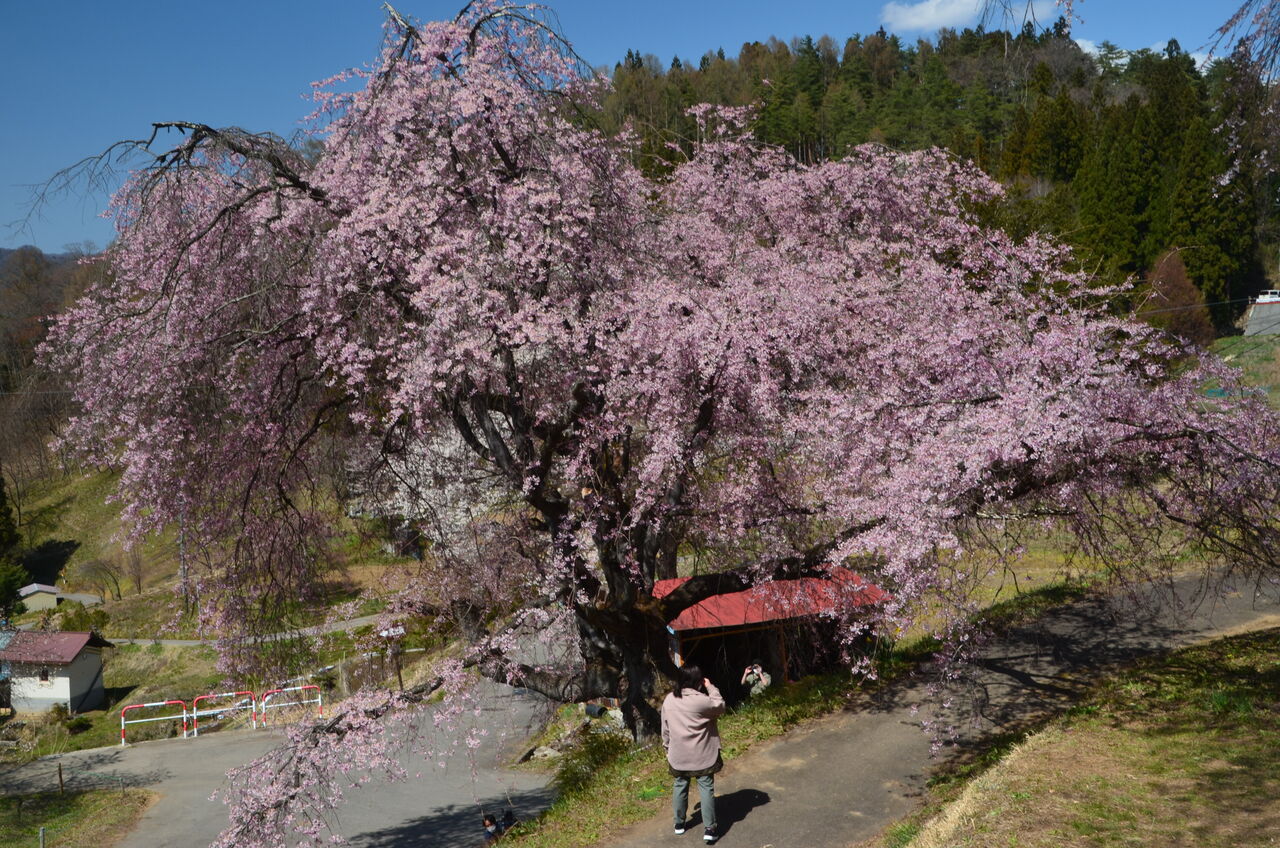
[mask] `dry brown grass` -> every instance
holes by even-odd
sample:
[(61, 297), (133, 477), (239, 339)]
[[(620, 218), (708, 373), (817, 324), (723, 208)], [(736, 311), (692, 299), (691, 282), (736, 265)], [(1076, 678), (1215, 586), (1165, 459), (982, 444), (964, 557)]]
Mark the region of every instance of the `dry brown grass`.
[(1064, 846), (1105, 846), (1155, 848), (1257, 848), (1280, 845), (1280, 632), (1275, 630), (1224, 639), (1181, 651), (1162, 661), (1151, 661), (1103, 685), (1084, 706), (1013, 748), (997, 765), (975, 778), (922, 826), (910, 820), (897, 824), (881, 838), (864, 844), (863, 848), (1041, 848)]
[[(1218, 758), (1183, 764), (1159, 750), (1169, 742), (1135, 733), (1135, 729), (1098, 726), (1083, 728), (1055, 727), (1035, 736), (1017, 748), (995, 769), (974, 780), (943, 814), (927, 823), (910, 845), (914, 848), (1004, 848), (1058, 848), (1062, 846), (1184, 846), (1188, 848), (1224, 848), (1280, 844), (1280, 799), (1273, 779), (1262, 778), (1252, 791), (1242, 788), (1260, 778), (1238, 765)], [(1204, 787), (1204, 774), (1242, 783), (1241, 791), (1225, 797)], [(1242, 809), (1222, 803), (1241, 794)]]
[(127, 838), (142, 815), (159, 797), (158, 793), (137, 789), (103, 789), (62, 795), (56, 792), (0, 799), (0, 844), (17, 847), (38, 844), (41, 826), (46, 830), (44, 844), (49, 848), (109, 848), (128, 845)]

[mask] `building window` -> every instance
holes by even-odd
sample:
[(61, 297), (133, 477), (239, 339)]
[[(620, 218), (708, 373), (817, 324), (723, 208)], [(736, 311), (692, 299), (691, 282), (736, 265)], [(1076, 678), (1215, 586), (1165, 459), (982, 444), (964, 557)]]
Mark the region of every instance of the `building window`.
[(50, 680), (50, 675), (49, 668), (42, 666), (39, 670), (39, 681), (43, 683), (48, 683)]

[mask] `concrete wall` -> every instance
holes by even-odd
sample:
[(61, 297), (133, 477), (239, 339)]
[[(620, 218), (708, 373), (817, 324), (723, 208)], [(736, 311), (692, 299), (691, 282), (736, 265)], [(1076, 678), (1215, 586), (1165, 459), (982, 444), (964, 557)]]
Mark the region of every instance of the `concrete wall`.
[(105, 707), (105, 690), (103, 682), (101, 649), (86, 647), (69, 667), (70, 691), (70, 707), (73, 712), (83, 712)]
[[(70, 679), (66, 672), (69, 666), (26, 664), (12, 663), (11, 704), (17, 713), (44, 712), (61, 702), (65, 707), (69, 702), (70, 687)], [(48, 669), (48, 681), (40, 681), (39, 676), (41, 667)]]
[(45, 592), (35, 592), (22, 599), (22, 601), (28, 611), (46, 610), (56, 607), (59, 598), (53, 594)]

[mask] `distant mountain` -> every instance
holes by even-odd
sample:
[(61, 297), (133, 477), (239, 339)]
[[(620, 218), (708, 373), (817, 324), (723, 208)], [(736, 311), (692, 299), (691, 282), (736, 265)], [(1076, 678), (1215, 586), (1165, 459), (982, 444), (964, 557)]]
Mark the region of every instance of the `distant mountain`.
[[(78, 258), (78, 254), (68, 253), (42, 253), (47, 260), (55, 265), (74, 260)], [(10, 255), (28, 246), (24, 246), (17, 248), (0, 248), (0, 265), (3, 265)]]

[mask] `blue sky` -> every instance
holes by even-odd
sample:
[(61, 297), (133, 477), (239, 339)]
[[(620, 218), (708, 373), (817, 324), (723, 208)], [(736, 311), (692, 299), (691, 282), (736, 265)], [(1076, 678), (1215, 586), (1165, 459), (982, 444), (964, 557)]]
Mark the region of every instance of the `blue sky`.
[[(184, 119), (289, 134), (308, 110), (309, 83), (373, 59), (381, 40), (381, 0), (229, 0), (200, 4), (153, 0), (0, 0), (0, 191), (0, 248), (32, 244), (52, 253), (89, 239), (102, 247), (112, 238), (109, 224), (97, 217), (107, 197), (83, 191), (54, 198), (24, 224), (32, 185), (121, 139), (145, 137), (152, 121)], [(674, 54), (691, 60), (719, 47), (734, 56), (744, 41), (828, 34), (838, 40), (883, 26), (906, 37), (931, 36), (939, 26), (962, 26), (976, 22), (976, 0), (735, 0), (654, 0), (624, 3), (607, 0), (562, 0), (551, 3), (567, 36), (589, 62), (609, 66), (630, 49), (657, 55), (666, 65)], [(1094, 44), (1107, 39), (1127, 49), (1158, 46), (1174, 36), (1188, 52), (1201, 48), (1237, 4), (1231, 0), (1083, 0), (1073, 35)], [(405, 15), (425, 19), (451, 16), (462, 0), (399, 0), (394, 4)], [(1040, 0), (1049, 20), (1056, 16), (1051, 2)]]

